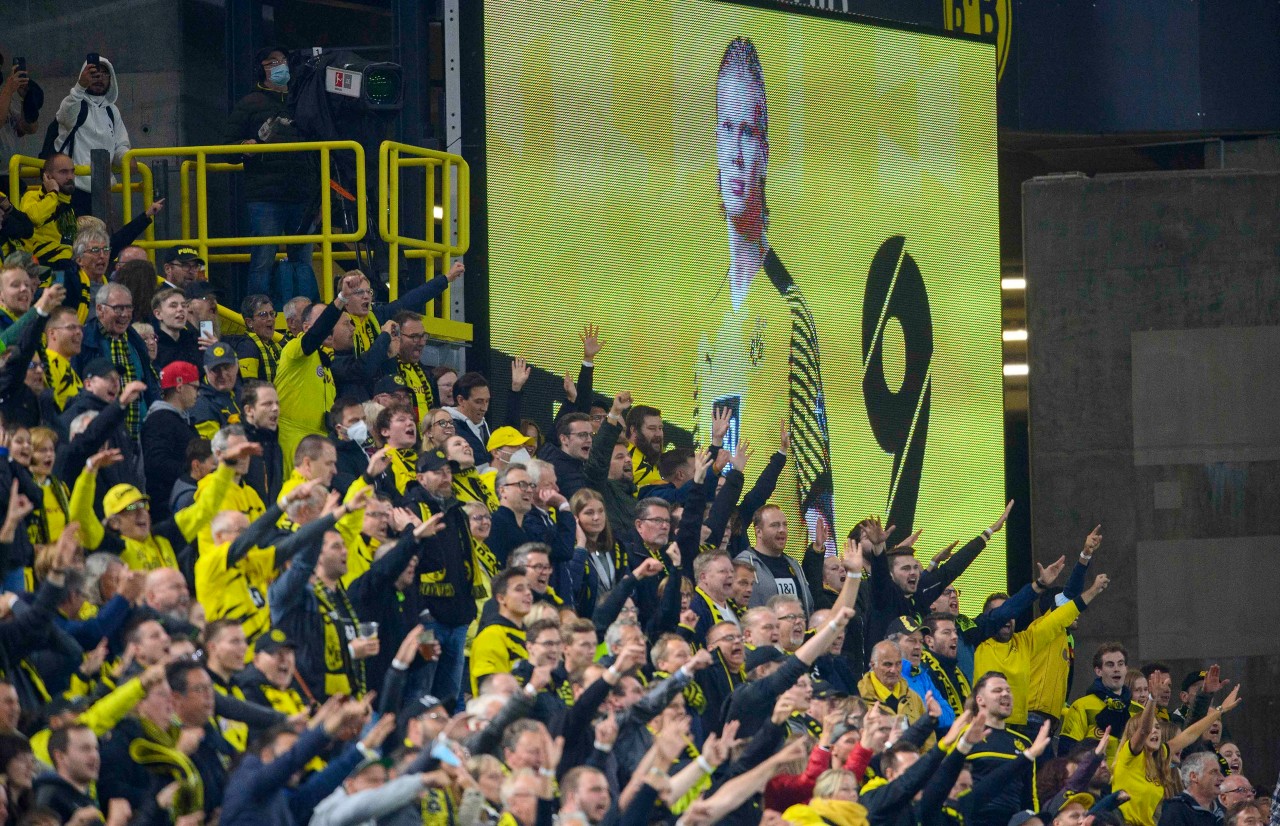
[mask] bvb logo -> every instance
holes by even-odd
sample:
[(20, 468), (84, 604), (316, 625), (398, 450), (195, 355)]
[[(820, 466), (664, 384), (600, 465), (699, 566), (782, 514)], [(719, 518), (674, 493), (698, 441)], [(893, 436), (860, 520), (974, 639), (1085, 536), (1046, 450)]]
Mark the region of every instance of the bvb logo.
[(997, 82), (1002, 78), (1009, 53), (1012, 29), (1010, 0), (943, 0), (943, 23), (946, 30), (993, 38), (997, 46)]
[(749, 344), (749, 358), (750, 364), (754, 367), (759, 366), (764, 358), (764, 343), (765, 319), (757, 319), (753, 335)]

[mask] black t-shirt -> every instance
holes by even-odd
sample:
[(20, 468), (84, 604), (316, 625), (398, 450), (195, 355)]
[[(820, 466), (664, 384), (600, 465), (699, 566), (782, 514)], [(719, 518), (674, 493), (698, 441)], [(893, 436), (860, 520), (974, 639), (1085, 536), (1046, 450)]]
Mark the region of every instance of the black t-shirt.
[(796, 581), (791, 568), (785, 556), (772, 557), (761, 553), (759, 557), (774, 578), (778, 593), (800, 599), (799, 585)]

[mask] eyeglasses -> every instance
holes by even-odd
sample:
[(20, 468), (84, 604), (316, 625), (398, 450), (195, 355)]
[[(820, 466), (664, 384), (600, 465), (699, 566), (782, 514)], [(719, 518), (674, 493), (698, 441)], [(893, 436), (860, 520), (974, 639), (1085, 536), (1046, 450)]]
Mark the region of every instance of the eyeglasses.
[(532, 490), (536, 487), (535, 484), (529, 481), (518, 481), (516, 482), (510, 482), (504, 483), (503, 487), (508, 487), (515, 486), (523, 490)]
[(145, 499), (131, 504), (123, 508), (121, 512), (133, 512), (149, 509), (149, 504)]
[(275, 314), (274, 310), (261, 310), (254, 313), (254, 317), (260, 319), (274, 318)]
[(271, 60), (262, 61), (261, 65), (269, 68), (281, 65), (285, 65), (286, 61), (281, 59), (269, 59)]
[(794, 614), (789, 614), (785, 615), (781, 615), (776, 618), (781, 622), (794, 621), (800, 619), (802, 615)]
[(954, 587), (949, 587), (942, 592), (942, 596), (949, 596), (960, 597), (960, 590)]
[(719, 645), (721, 643), (737, 643), (742, 641), (743, 637), (738, 634), (727, 634), (714, 641), (708, 641), (708, 647)]
[(639, 521), (652, 522), (658, 524), (671, 525), (671, 519), (666, 517), (645, 517), (638, 520)]
[(445, 713), (439, 712), (428, 712), (422, 715), (422, 716), (430, 720), (447, 720), (449, 716)]
[(101, 305), (119, 314), (132, 313), (134, 306), (131, 304), (119, 304), (117, 305), (108, 304), (104, 305)]
[(177, 261), (171, 262), (174, 267), (186, 270), (202, 270), (206, 267), (204, 264), (194, 261)]
[(590, 417), (591, 421), (595, 423), (599, 423), (603, 422), (606, 418), (606, 414), (591, 414)]
[(542, 563), (536, 564), (530, 564), (524, 567), (530, 570), (537, 571), (548, 571), (552, 570), (552, 566), (548, 564)]
[(99, 255), (110, 253), (110, 247), (96, 246), (94, 247), (87, 247), (82, 250), (82, 254)]
[(470, 520), (478, 522), (492, 522), (492, 515), (487, 513), (486, 514), (474, 515), (470, 516)]
[(440, 419), (431, 421), (429, 426), (437, 426), (443, 429), (449, 429), (451, 430), (455, 428), (454, 422), (451, 417), (446, 419)]
[(571, 432), (567, 434), (570, 438), (582, 438), (589, 439), (593, 436), (592, 431), (589, 430), (585, 431)]
[(373, 294), (371, 288), (361, 288), (363, 289), (352, 290), (351, 295), (358, 297), (369, 297)]

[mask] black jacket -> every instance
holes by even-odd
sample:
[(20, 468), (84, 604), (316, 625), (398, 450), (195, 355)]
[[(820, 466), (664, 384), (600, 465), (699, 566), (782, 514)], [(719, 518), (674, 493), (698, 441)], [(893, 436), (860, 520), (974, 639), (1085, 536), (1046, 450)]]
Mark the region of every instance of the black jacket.
[[(551, 464), (555, 469), (558, 488), (566, 498), (572, 497), (574, 493), (588, 485), (585, 473), (585, 461), (569, 455), (556, 444), (548, 441), (537, 452), (537, 457)], [(613, 452), (610, 445), (610, 454)]]
[(187, 414), (170, 404), (163, 401), (151, 406), (143, 422), (140, 439), (143, 458), (147, 494), (151, 500), (150, 506), (153, 520), (160, 521), (171, 516), (170, 497), (175, 483), (185, 470), (186, 449), (191, 440), (199, 437), (195, 428), (190, 424)]
[(54, 772), (46, 772), (35, 778), (33, 785), (33, 806), (52, 808), (65, 824), (77, 810), (84, 807), (100, 808), (97, 800), (73, 787), (70, 783)]
[(24, 384), (28, 366), (39, 351), (41, 338), (49, 317), (37, 312), (22, 328), (18, 336), (15, 351), (0, 369), (0, 413), (9, 429), (20, 426), (29, 428), (41, 424), (41, 406), (39, 396)]
[[(263, 449), (263, 455), (252, 457), (245, 480), (259, 495), (264, 503), (274, 502), (278, 498), (283, 479), (282, 451), (280, 446), (278, 430), (269, 430), (244, 422), (243, 426), (248, 440), (260, 445)], [(340, 488), (335, 483), (335, 489), (346, 490), (350, 483)]]
[(116, 402), (104, 402), (88, 392), (80, 392), (68, 405), (60, 420), (67, 429), (79, 414), (90, 411), (99, 413), (82, 434), (69, 442), (66, 449), (55, 461), (55, 475), (64, 480), (69, 487), (73, 486), (88, 459), (104, 447), (118, 448), (122, 451), (123, 461), (100, 471), (97, 482), (95, 506), (100, 512), (102, 499), (112, 486), (121, 483), (137, 484), (138, 456), (138, 443), (130, 437), (125, 423), (126, 409)]
[[(313, 196), (316, 184), (315, 153), (265, 153), (245, 156), (242, 189), (247, 202), (306, 202)], [(288, 116), (285, 94), (260, 86), (236, 103), (228, 119), (227, 143), (239, 143), (248, 139), (258, 140), (258, 130), (269, 117)], [(285, 234), (294, 234), (292, 230)]]
[(455, 498), (441, 504), (427, 495), (424, 489), (418, 488), (405, 498), (424, 520), (437, 513), (444, 512), (445, 528), (419, 545), (415, 610), (430, 609), (433, 618), (444, 625), (453, 626), (468, 625), (477, 616), (476, 603), (472, 593), (472, 548), (466, 512)]
[(1202, 808), (1188, 793), (1184, 792), (1173, 798), (1165, 801), (1158, 826), (1220, 826), (1223, 822), (1223, 812), (1215, 801), (1211, 810)]
[(153, 364), (157, 372), (174, 361), (186, 361), (198, 369), (202, 368), (203, 358), (199, 345), (197, 332), (189, 325), (182, 328), (176, 340), (161, 328), (158, 321), (155, 324), (157, 339), (157, 354)]

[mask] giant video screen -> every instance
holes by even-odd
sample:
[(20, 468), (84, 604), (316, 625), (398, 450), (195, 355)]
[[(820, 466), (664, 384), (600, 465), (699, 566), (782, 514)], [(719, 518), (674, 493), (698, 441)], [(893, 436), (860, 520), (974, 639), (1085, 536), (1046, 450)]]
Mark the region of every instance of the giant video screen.
[[(576, 332), (586, 322), (598, 324), (606, 346), (596, 366), (596, 389), (608, 395), (623, 389), (663, 411), (668, 431), (707, 444), (714, 409), (732, 410), (731, 444), (745, 437), (755, 450), (748, 486), (778, 445), (781, 422), (792, 432), (792, 451), (773, 500), (789, 515), (789, 550), (798, 554), (823, 521), (838, 538), (868, 514), (885, 514), (900, 530), (926, 529), (916, 552), (923, 562), (952, 539), (968, 540), (994, 521), (1005, 502), (998, 244), (995, 51), (991, 44), (780, 7), (711, 0), (484, 0), (485, 116), (491, 347), (503, 354), (528, 357), (555, 373), (574, 367), (582, 354)], [(964, 609), (974, 609), (984, 594), (1006, 585), (1002, 534), (962, 579)]]

